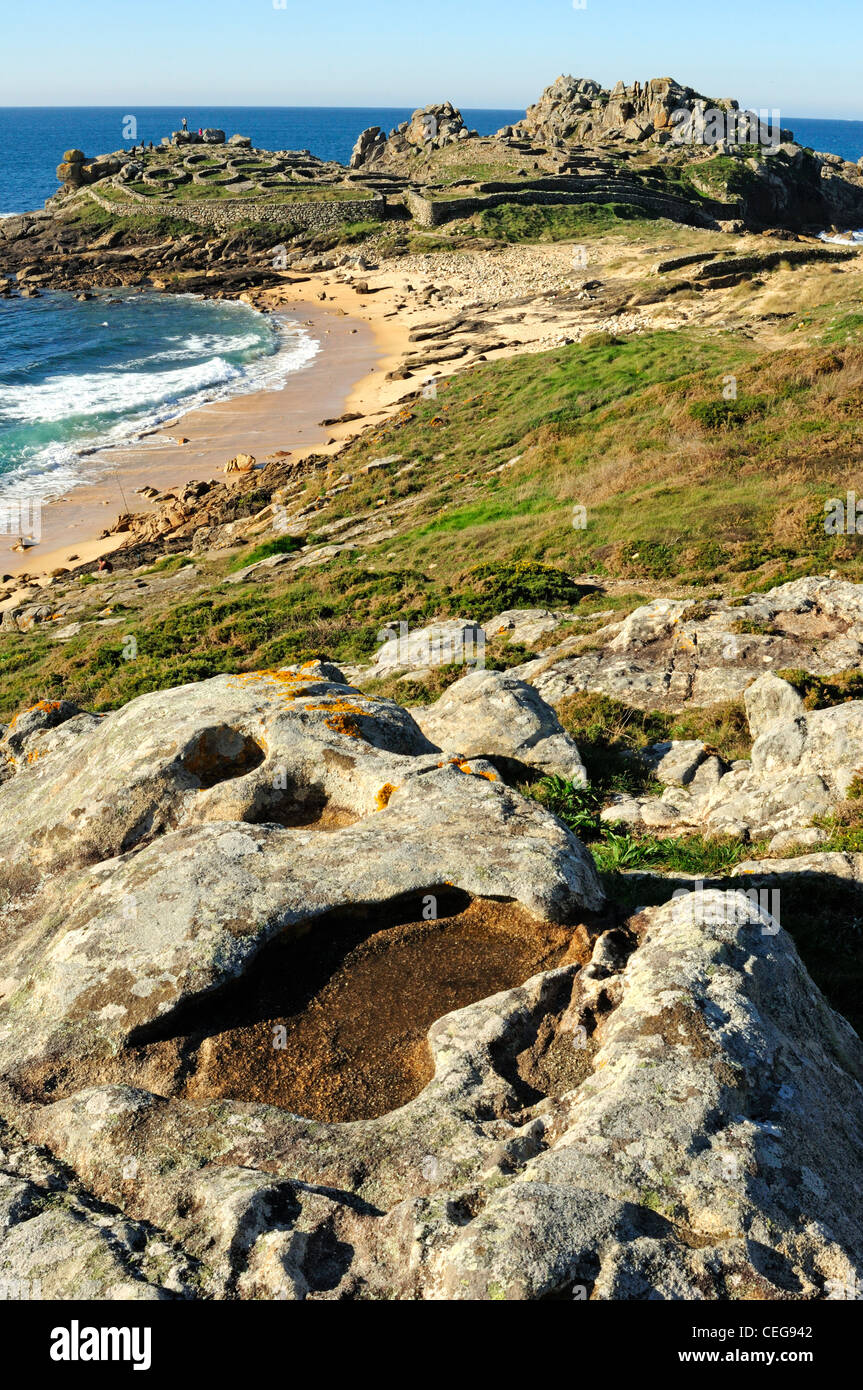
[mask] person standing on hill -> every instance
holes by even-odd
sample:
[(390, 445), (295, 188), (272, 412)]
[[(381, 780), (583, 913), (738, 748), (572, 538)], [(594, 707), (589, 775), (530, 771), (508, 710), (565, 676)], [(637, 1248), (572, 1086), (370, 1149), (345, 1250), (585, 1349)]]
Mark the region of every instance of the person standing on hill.
[(187, 118), (184, 116), (182, 119), (182, 129), (185, 133), (188, 129), (188, 125)]

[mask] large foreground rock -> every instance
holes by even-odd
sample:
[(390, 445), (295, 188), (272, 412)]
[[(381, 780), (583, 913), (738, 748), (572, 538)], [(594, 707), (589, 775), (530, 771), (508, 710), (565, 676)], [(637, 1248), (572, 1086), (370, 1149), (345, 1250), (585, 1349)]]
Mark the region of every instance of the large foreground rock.
[(811, 983), (788, 936), (742, 893), (690, 893), (597, 938), (590, 965), (564, 967), (441, 1019), (430, 1031), (435, 1075), (415, 1101), (377, 1120), (346, 1125), (315, 1124), (268, 1105), (169, 1099), (126, 1084), (94, 1085), (46, 1103), (26, 1104), (7, 1091), (5, 1101), (30, 1145), (46, 1144), (110, 1210), (150, 1224), (196, 1273), (196, 1286), (222, 1296), (282, 1298), (521, 1299), (813, 1299), (854, 1297), (863, 1269), (859, 1160), (863, 1139), (863, 1044)]
[(797, 719), (805, 713), (804, 701), (792, 686), (772, 673), (767, 673), (756, 680), (744, 693), (744, 704), (751, 733), (754, 740), (775, 724)]
[(50, 730), (39, 719), (14, 774), (0, 789), (0, 828), (4, 865), (0, 889), (18, 927), (0, 958), (0, 1060), (6, 1074), (27, 1075), (32, 1090), (71, 1065), (96, 1064), (128, 1041), (130, 1032), (239, 976), (268, 939), (337, 909), (437, 891), (439, 884), (474, 896), (515, 900), (540, 918), (562, 922), (604, 903), (592, 859), (575, 837), (542, 808), (507, 790), (489, 764), (442, 756), (405, 711), (390, 701), (369, 699), (334, 679), (336, 669), (318, 664), (302, 670), (225, 677), (140, 698), (104, 720), (77, 714)]
[[(814, 986), (784, 928), (745, 892), (694, 891), (635, 915), (599, 916), (606, 904), (589, 854), (552, 815), (507, 788), (486, 760), (441, 753), (406, 710), (348, 687), (337, 668), (320, 661), (300, 669), (227, 677), (140, 698), (103, 719), (51, 702), (16, 719), (4, 736), (0, 964), (0, 1278), (56, 1297), (351, 1299), (813, 1299), (854, 1297), (863, 1273), (860, 1155), (863, 1150), (863, 1043)], [(309, 943), (297, 970), (341, 932), (349, 959), (368, 967), (424, 905), (449, 894), (485, 912), (492, 950), (508, 911), (565, 938), (554, 965), (463, 1007), (442, 1006), (422, 1045), (428, 1065), (404, 1096), (344, 1122), (258, 1093), (256, 1078), (276, 1054), (256, 984), (273, 948)], [(728, 784), (740, 795), (777, 774), (842, 796), (854, 774), (863, 705), (854, 703), (768, 723), (746, 765), (727, 771), (702, 744), (656, 745), (652, 755), (669, 797), (712, 798)], [(371, 996), (389, 1048), (403, 1047), (397, 989)], [(740, 866), (746, 886), (808, 872), (803, 860)], [(810, 871), (859, 882), (860, 865), (849, 856), (813, 856)], [(525, 694), (513, 677), (476, 672), (516, 704)], [(340, 1024), (334, 1066), (371, 1009)], [(317, 991), (314, 973), (275, 983)], [(260, 1024), (265, 1044), (235, 1058)], [(452, 699), (454, 722), (471, 705)]]

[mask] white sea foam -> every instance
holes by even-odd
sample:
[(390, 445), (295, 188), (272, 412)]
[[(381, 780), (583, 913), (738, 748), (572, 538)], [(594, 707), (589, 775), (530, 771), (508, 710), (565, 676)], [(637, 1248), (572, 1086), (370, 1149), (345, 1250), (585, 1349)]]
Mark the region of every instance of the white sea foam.
[(828, 233), (826, 231), (819, 233), (819, 239), (827, 243), (845, 245), (863, 243), (863, 230), (855, 230), (855, 231), (843, 233)]
[(207, 387), (222, 385), (238, 379), (243, 373), (221, 358), (214, 358), (191, 367), (158, 373), (114, 372), (56, 376), (40, 384), (0, 387), (0, 414), (7, 419), (42, 424), (130, 412), (168, 402), (177, 403)]
[(252, 332), (242, 335), (194, 334), (184, 338), (180, 334), (169, 337), (165, 341), (177, 343), (176, 347), (153, 353), (128, 363), (128, 367), (146, 367), (153, 363), (164, 361), (198, 360), (207, 354), (218, 356), (247, 351), (261, 345), (261, 338)]

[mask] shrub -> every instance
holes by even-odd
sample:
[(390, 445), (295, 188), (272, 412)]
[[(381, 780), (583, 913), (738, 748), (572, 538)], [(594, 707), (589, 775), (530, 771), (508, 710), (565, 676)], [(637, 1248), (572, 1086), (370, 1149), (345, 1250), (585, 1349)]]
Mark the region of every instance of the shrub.
[(708, 430), (728, 429), (738, 427), (751, 418), (762, 414), (766, 411), (767, 403), (763, 397), (741, 397), (736, 400), (714, 400), (694, 402), (689, 407), (690, 416)]
[(548, 606), (567, 607), (578, 603), (584, 590), (559, 568), (536, 561), (525, 561), (478, 566), (469, 571), (468, 580), (486, 616), (490, 616), (495, 612), (522, 607)]

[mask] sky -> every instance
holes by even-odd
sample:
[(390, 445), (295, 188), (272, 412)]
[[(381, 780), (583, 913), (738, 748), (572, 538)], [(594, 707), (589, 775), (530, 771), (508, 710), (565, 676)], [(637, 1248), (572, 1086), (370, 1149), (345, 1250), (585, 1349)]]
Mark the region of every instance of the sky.
[(863, 26), (862, 0), (787, 0), (772, 4), (747, 0), (712, 0), (708, 5), (669, 0), (575, 0), (498, 0), (148, 0), (139, 6), (110, 0), (0, 1), (0, 105), (140, 105), (419, 106), (447, 99), (462, 107), (524, 108), (561, 73), (591, 77), (605, 85), (670, 75), (712, 97), (735, 97), (748, 108), (777, 108), (787, 115), (863, 119), (863, 84), (860, 79)]

